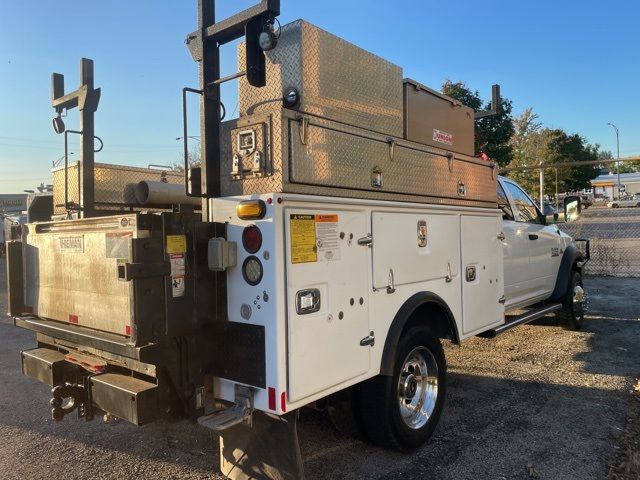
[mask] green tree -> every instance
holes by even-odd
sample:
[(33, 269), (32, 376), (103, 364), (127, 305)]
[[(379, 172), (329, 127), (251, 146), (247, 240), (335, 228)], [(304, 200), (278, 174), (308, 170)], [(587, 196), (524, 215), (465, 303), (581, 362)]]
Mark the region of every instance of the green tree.
[[(475, 122), (475, 155), (485, 153), (500, 166), (506, 166), (512, 159), (512, 147), (509, 142), (513, 133), (512, 114), (512, 102), (506, 98), (501, 101), (502, 110), (500, 114), (480, 119)], [(447, 78), (442, 85), (442, 93), (455, 99), (476, 111), (483, 109), (483, 104), (485, 109), (491, 108), (490, 102), (483, 102), (477, 90), (473, 91), (462, 81), (454, 82)]]

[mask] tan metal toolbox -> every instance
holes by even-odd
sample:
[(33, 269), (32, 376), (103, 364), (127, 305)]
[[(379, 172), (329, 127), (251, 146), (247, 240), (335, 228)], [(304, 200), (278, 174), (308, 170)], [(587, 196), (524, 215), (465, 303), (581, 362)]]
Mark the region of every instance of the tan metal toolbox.
[[(267, 85), (262, 88), (251, 87), (245, 77), (239, 80), (240, 117), (273, 110), (275, 106), (281, 105), (284, 91), (294, 87), (300, 94), (299, 104), (295, 107), (298, 111), (397, 137), (402, 137), (403, 124), (402, 69), (391, 63), (346, 41), (302, 20), (282, 26), (277, 48), (266, 53), (267, 61), (266, 67)], [(240, 71), (244, 69), (244, 49), (241, 45), (238, 50), (238, 62)]]
[(451, 98), (410, 79), (404, 79), (404, 139), (467, 155), (474, 155), (474, 110)]

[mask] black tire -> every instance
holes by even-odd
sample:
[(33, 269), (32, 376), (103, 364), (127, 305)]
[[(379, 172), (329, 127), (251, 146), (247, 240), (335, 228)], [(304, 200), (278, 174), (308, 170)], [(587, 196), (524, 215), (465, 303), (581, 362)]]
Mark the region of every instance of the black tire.
[[(410, 329), (402, 335), (397, 348), (392, 376), (378, 376), (360, 384), (356, 390), (357, 411), (359, 423), (366, 437), (373, 443), (380, 446), (406, 452), (416, 449), (429, 440), (434, 433), (442, 413), (446, 392), (446, 361), (440, 341), (425, 326), (417, 326)], [(417, 389), (418, 396), (423, 388), (433, 394), (425, 393), (425, 399), (434, 406), (424, 424), (411, 427), (401, 414), (401, 401), (410, 406), (405, 397), (401, 396), (400, 379), (403, 375), (405, 385), (414, 381), (407, 376), (407, 371), (403, 372), (403, 368), (410, 354), (418, 359), (422, 356), (427, 357), (427, 375), (433, 377), (428, 381), (419, 380)], [(432, 367), (430, 373), (428, 365), (437, 366), (437, 374)], [(425, 418), (416, 412), (417, 417)], [(422, 379), (422, 375), (416, 377)], [(435, 394), (433, 387), (435, 382)]]
[(582, 329), (584, 318), (584, 310), (583, 301), (577, 302), (579, 303), (574, 302), (574, 295), (576, 295), (576, 287), (583, 289), (583, 285), (581, 273), (579, 271), (574, 270), (571, 274), (567, 290), (562, 300), (563, 308), (555, 313), (561, 326), (566, 329), (576, 331)]

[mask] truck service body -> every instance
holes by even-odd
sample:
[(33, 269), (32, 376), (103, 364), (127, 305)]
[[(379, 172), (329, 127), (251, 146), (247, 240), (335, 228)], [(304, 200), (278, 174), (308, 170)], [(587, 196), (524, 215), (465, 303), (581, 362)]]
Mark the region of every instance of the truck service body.
[[(199, 0), (200, 29), (186, 38), (190, 52), (201, 68), (201, 88), (182, 91), (201, 96), (202, 166), (185, 165), (183, 198), (161, 181), (129, 186), (93, 175), (93, 147), (83, 153), (82, 174), (75, 173), (78, 197), (69, 202), (68, 171), (60, 177), (64, 191), (54, 219), (25, 225), (7, 246), (10, 313), (18, 326), (36, 331), (38, 347), (22, 352), (22, 372), (52, 386), (52, 417), (59, 421), (72, 412), (89, 421), (99, 414), (142, 425), (163, 418), (191, 418), (221, 435), (221, 471), (232, 478), (302, 478), (303, 472), (296, 432), (296, 410), (309, 404), (329, 405), (329, 412), (346, 411), (373, 443), (408, 452), (431, 437), (443, 409), (447, 369), (440, 339), (458, 343), (471, 336), (492, 336), (554, 311), (565, 328), (580, 329), (583, 315), (582, 267), (590, 256), (574, 240), (546, 221), (529, 196), (513, 181), (499, 176), (495, 164), (473, 155), (473, 119), (497, 113), (498, 89), (494, 89), (494, 111), (476, 112), (402, 75), (399, 67), (300, 20), (273, 31), (280, 2), (269, 0), (216, 24), (210, 0)], [(59, 75), (54, 73), (53, 104), (57, 112), (86, 102), (80, 118), (93, 139), (92, 123), (100, 92), (93, 88), (90, 60), (83, 60), (83, 87), (66, 96)], [(240, 118), (221, 122), (219, 83), (239, 77)], [(219, 79), (218, 47), (244, 35), (246, 41), (238, 47), (239, 75)], [(155, 205), (137, 205), (127, 193), (142, 188)], [(579, 200), (565, 199), (565, 218), (579, 214)], [(100, 200), (117, 183), (121, 200)], [(59, 116), (53, 121), (57, 132), (65, 130)], [(192, 199), (202, 197), (201, 209)]]

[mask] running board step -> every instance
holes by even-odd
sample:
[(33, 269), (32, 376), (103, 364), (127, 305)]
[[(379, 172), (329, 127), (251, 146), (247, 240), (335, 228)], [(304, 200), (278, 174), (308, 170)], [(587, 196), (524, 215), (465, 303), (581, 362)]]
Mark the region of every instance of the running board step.
[(494, 338), (498, 335), (518, 326), (528, 323), (549, 314), (562, 309), (562, 304), (558, 303), (556, 304), (546, 305), (526, 312), (520, 315), (511, 317), (506, 323), (492, 330), (485, 331), (477, 336), (485, 338)]

